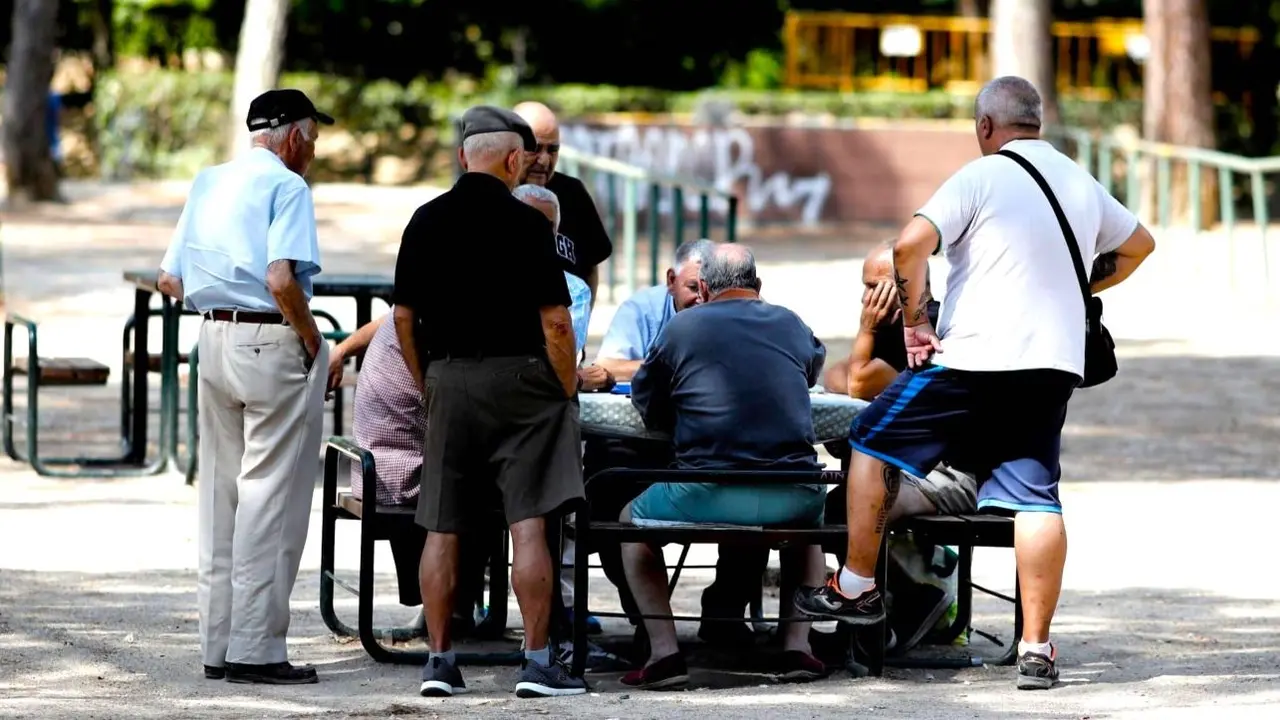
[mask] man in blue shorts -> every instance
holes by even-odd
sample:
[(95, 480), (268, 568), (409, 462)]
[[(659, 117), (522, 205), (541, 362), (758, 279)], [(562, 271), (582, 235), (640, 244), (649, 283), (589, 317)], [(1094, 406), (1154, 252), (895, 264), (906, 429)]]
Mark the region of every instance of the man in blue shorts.
[[(873, 579), (882, 534), (904, 472), (923, 478), (943, 460), (979, 479), (978, 509), (1015, 515), (1015, 545), (1025, 625), (1019, 648), (1018, 688), (1049, 688), (1057, 681), (1056, 653), (1048, 634), (1059, 596), (1066, 551), (1066, 534), (1058, 495), (1060, 441), (1068, 402), (1084, 371), (1086, 313), (1069, 251), (1051, 204), (1031, 176), (1013, 159), (995, 154), (1002, 149), (1021, 155), (1043, 174), (1062, 206), (1084, 258), (1103, 257), (1095, 266), (1091, 290), (1095, 293), (1125, 280), (1154, 248), (1154, 241), (1136, 218), (1074, 161), (1040, 138), (1042, 103), (1034, 85), (1020, 77), (1000, 77), (987, 84), (976, 99), (976, 131), (983, 156), (951, 177), (905, 227), (894, 246), (897, 291), (903, 303), (904, 338), (909, 366), (852, 424), (847, 503), (849, 533), (846, 563), (825, 587), (798, 590), (796, 606), (808, 615), (859, 625), (875, 624), (885, 617), (883, 598)], [(926, 258), (942, 249), (951, 266), (936, 334), (927, 316)]]

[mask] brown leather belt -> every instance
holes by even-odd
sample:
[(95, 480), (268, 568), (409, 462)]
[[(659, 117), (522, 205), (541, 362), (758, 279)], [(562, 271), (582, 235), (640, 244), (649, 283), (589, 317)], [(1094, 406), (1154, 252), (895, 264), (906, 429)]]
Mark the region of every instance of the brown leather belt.
[(203, 313), (204, 319), (227, 322), (278, 325), (287, 324), (283, 315), (279, 313), (262, 312), (235, 310), (217, 309)]

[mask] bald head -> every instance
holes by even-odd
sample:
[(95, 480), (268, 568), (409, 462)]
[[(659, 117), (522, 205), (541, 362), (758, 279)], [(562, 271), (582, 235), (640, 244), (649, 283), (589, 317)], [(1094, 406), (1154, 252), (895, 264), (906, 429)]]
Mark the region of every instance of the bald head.
[(894, 240), (890, 239), (881, 242), (868, 254), (864, 261), (862, 271), (862, 282), (867, 289), (872, 289), (880, 282), (893, 280), (893, 252)]
[(739, 244), (724, 243), (718, 244), (703, 263), (699, 271), (700, 289), (705, 301), (709, 301), (730, 290), (743, 290), (758, 292), (761, 286), (757, 273), (754, 255), (749, 247)]
[(994, 153), (1010, 140), (1038, 138), (1042, 126), (1043, 106), (1040, 94), (1031, 82), (1018, 76), (1002, 76), (989, 81), (979, 93), (975, 101), (975, 119), (979, 142), (984, 155)]
[(520, 102), (512, 110), (528, 123), (532, 129), (538, 144), (537, 150), (531, 155), (521, 182), (545, 186), (554, 174), (560, 146), (560, 132), (557, 117), (545, 104), (534, 101)]

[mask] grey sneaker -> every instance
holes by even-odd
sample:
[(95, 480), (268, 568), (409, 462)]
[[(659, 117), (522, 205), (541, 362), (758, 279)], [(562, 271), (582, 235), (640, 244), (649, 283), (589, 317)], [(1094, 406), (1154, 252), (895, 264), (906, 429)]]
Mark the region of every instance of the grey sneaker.
[(520, 679), (516, 686), (516, 696), (522, 698), (552, 697), (584, 694), (588, 691), (585, 679), (572, 677), (566, 667), (554, 657), (550, 666), (544, 666), (540, 663), (524, 659)]
[(1057, 683), (1059, 675), (1056, 666), (1056, 647), (1052, 647), (1050, 656), (1028, 652), (1021, 655), (1018, 660), (1017, 688), (1022, 690), (1041, 689), (1050, 689)]
[(429, 659), (422, 669), (422, 682), (420, 688), (420, 695), (427, 697), (447, 697), (457, 694), (465, 693), (467, 689), (459, 669), (453, 664), (444, 661), (439, 657)]

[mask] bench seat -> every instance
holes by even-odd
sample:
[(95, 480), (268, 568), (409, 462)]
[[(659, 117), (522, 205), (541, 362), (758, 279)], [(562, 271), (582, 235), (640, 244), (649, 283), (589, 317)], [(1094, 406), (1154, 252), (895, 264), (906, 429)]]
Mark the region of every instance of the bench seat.
[[(106, 385), (111, 370), (107, 365), (88, 358), (39, 357), (37, 362), (39, 375), (38, 380), (40, 385), (49, 386), (75, 386)], [(30, 357), (15, 358), (10, 370), (16, 376), (30, 376)]]
[[(157, 373), (161, 371), (162, 357), (161, 353), (151, 353), (147, 355), (148, 371), (150, 372)], [(190, 360), (190, 353), (179, 352), (177, 358), (178, 364), (189, 364)], [(126, 367), (132, 367), (134, 360), (134, 352), (130, 351), (125, 354), (124, 359)]]
[[(337, 493), (335, 506), (350, 515), (352, 519), (359, 519), (363, 517), (363, 504), (361, 499), (357, 499), (349, 492)], [(416, 513), (416, 505), (377, 505), (376, 510), (376, 515), (392, 517), (398, 516), (412, 518)]]

